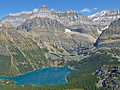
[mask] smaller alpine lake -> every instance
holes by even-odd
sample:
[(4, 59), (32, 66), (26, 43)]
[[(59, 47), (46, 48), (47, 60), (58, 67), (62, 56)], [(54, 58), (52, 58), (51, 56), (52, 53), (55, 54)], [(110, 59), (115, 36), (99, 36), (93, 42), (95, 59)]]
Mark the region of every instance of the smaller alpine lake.
[(0, 77), (0, 79), (5, 79), (13, 81), (16, 81), (16, 85), (20, 85), (29, 84), (40, 86), (47, 84), (50, 85), (63, 84), (67, 82), (65, 78), (67, 78), (65, 77), (73, 71), (74, 70), (68, 69), (70, 68), (55, 67), (50, 67), (48, 68), (36, 70), (32, 72), (27, 73), (19, 76), (13, 77), (3, 77), (5, 76)]

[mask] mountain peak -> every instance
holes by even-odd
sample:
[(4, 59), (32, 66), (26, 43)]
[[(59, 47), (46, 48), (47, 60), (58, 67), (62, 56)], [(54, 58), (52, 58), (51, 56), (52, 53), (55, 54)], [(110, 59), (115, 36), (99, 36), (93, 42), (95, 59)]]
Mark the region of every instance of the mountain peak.
[(55, 11), (53, 7), (51, 10), (51, 11)]
[[(120, 42), (120, 19), (117, 20), (112, 22), (111, 22), (110, 26), (105, 30), (103, 31), (99, 37), (94, 45), (96, 46), (103, 47), (103, 46), (106, 47), (104, 46), (109, 47), (114, 47), (112, 46), (116, 47), (120, 46), (119, 45), (118, 43)], [(115, 44), (116, 42), (117, 44)], [(107, 44), (106, 45), (106, 43), (107, 43)], [(109, 43), (109, 44), (108, 45), (108, 43)], [(115, 46), (115, 45), (116, 45), (117, 46)]]
[(39, 8), (41, 9), (48, 9), (47, 6), (44, 5)]
[(89, 16), (88, 17), (92, 19), (92, 21), (104, 22), (108, 22), (109, 23), (115, 20), (118, 20), (120, 17), (120, 9), (117, 9), (113, 10), (105, 10), (101, 11)]

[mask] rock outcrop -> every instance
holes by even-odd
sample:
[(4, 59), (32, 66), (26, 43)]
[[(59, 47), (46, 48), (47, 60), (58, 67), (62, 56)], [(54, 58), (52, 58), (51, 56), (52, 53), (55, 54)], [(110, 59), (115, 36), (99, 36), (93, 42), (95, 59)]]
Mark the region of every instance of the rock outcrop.
[(36, 17), (32, 19), (29, 19), (24, 22), (19, 26), (16, 28), (19, 30), (27, 30), (27, 31), (35, 29), (37, 27), (39, 28), (37, 29), (48, 30), (61, 29), (63, 29), (63, 32), (65, 32), (65, 28), (63, 24), (62, 24), (58, 21), (57, 20), (45, 17)]
[(119, 20), (113, 21), (110, 25), (108, 29), (104, 30), (98, 38), (95, 44), (95, 46), (102, 47), (119, 47), (120, 39), (120, 18)]
[(102, 86), (108, 88), (108, 90), (119, 90), (120, 88), (119, 89), (120, 82), (119, 77), (120, 79), (120, 67), (118, 66), (112, 66), (106, 65), (108, 66), (103, 65), (105, 66), (101, 67), (101, 69), (97, 70), (94, 74), (98, 76), (99, 80), (100, 81), (96, 84), (98, 88), (99, 87)]

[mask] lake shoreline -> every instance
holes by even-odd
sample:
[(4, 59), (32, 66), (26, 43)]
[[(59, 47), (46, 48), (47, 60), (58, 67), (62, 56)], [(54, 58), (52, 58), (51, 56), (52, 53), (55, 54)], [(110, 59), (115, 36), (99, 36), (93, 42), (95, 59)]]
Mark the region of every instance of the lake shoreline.
[[(0, 79), (7, 79), (13, 81), (17, 82), (16, 83), (15, 87), (16, 86), (20, 85), (31, 84), (37, 86), (41, 86), (46, 84), (50, 85), (63, 84), (68, 82), (67, 79), (67, 77), (73, 70), (69, 68), (57, 67), (48, 67), (46, 68), (35, 70), (32, 72), (28, 72), (24, 74), (18, 76), (10, 77), (6, 77), (4, 76), (0, 77)], [(34, 79), (31, 78), (33, 77)], [(32, 79), (31, 81), (29, 80)], [(25, 82), (24, 80), (25, 78)]]

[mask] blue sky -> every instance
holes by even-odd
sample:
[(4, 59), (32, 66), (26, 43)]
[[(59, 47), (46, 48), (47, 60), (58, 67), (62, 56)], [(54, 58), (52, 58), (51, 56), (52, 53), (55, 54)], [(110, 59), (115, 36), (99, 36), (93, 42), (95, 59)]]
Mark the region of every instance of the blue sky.
[(36, 8), (38, 9), (39, 8), (43, 5), (45, 5), (50, 9), (54, 8), (56, 11), (60, 11), (62, 12), (66, 10), (76, 10), (80, 13), (87, 16), (103, 10), (106, 9), (112, 10), (116, 9), (120, 9), (120, 0), (0, 0), (0, 20), (7, 15), (11, 13), (18, 13), (22, 11), (31, 11)]

